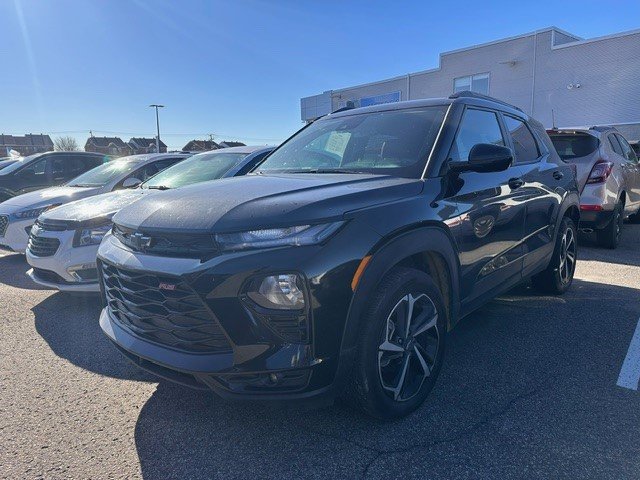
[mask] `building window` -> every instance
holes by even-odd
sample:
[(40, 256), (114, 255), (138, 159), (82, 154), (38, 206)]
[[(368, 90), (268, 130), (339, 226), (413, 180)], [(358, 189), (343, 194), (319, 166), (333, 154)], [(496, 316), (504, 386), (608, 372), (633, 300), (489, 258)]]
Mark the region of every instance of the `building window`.
[(482, 94), (487, 95), (489, 94), (489, 73), (482, 73), (473, 75), (455, 78), (454, 81), (454, 93), (462, 91), (471, 91)]

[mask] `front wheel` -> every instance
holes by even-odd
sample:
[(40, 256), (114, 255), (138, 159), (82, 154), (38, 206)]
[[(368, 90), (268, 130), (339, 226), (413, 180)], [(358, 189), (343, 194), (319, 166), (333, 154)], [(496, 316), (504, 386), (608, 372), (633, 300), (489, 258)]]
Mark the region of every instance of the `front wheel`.
[(433, 387), (440, 370), (444, 351), (446, 331), (446, 313), (441, 293), (429, 275), (415, 269), (395, 267), (384, 277), (370, 302), (370, 306), (362, 321), (362, 330), (351, 380), (346, 393), (347, 400), (366, 413), (377, 418), (386, 420), (406, 416), (422, 404)]
[(568, 217), (564, 217), (561, 222), (552, 258), (546, 269), (533, 277), (532, 281), (534, 288), (543, 293), (554, 294), (558, 295), (566, 292), (572, 284), (576, 266), (577, 258), (577, 230), (575, 224), (572, 219)]

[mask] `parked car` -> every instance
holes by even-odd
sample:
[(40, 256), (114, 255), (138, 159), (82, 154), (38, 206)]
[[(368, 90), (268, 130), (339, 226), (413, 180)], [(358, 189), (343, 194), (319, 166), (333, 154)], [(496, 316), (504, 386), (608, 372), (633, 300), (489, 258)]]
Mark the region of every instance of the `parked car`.
[(190, 156), (189, 154), (147, 154), (124, 157), (96, 167), (76, 177), (63, 186), (48, 188), (27, 193), (13, 197), (0, 204), (0, 225), (4, 225), (4, 230), (0, 229), (0, 247), (16, 252), (24, 253), (26, 248), (31, 228), (40, 214), (52, 208), (80, 199), (119, 189), (135, 187), (160, 171)]
[(158, 195), (161, 191), (228, 176), (244, 175), (272, 151), (273, 147), (236, 147), (197, 154), (163, 171), (133, 190), (121, 190), (77, 201), (48, 211), (40, 216), (32, 230), (26, 254), (28, 263), (34, 268), (27, 273), (37, 284), (64, 291), (99, 292), (96, 270), (96, 257), (99, 243), (104, 235), (112, 226), (111, 217), (120, 209), (150, 194)]
[(99, 321), (104, 333), (136, 364), (167, 379), (198, 388), (211, 388), (223, 397), (280, 400), (327, 399), (339, 394), (374, 417), (393, 418), (409, 414), (425, 400), (441, 369), (447, 331), (481, 304), (528, 278), (542, 291), (560, 295), (570, 287), (577, 259), (576, 228), (579, 218), (579, 196), (573, 169), (558, 156), (542, 125), (516, 108), (482, 95), (465, 92), (443, 99), (420, 100), (353, 109), (331, 114), (308, 125), (275, 150), (251, 175), (186, 187), (143, 199), (115, 214), (113, 232), (106, 235), (98, 251), (98, 265), (105, 306)]
[(640, 209), (640, 168), (638, 158), (624, 137), (615, 128), (606, 126), (587, 129), (557, 129), (549, 131), (551, 139), (558, 153), (563, 160), (576, 166), (577, 178), (580, 190), (581, 216), (581, 228), (586, 231), (595, 231), (599, 245), (608, 248), (615, 249), (618, 245), (625, 217), (636, 214)]
[(65, 183), (83, 173), (111, 159), (105, 155), (88, 152), (46, 152), (28, 156), (0, 170), (0, 203), (10, 198), (27, 192)]

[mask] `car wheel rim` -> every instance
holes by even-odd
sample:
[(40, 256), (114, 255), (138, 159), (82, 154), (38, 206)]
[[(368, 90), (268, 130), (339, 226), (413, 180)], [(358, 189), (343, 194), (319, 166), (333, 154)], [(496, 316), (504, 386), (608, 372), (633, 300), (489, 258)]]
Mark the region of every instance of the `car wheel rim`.
[(559, 272), (561, 281), (564, 285), (571, 281), (576, 266), (577, 248), (575, 236), (573, 229), (569, 228), (564, 233), (561, 240), (560, 253), (560, 259)]
[(386, 393), (395, 401), (405, 401), (409, 400), (419, 393), (424, 382), (431, 374), (436, 362), (439, 347), (438, 312), (433, 302), (425, 293), (419, 294), (409, 294), (400, 299), (390, 313), (386, 320), (381, 342), (378, 348), (378, 369), (380, 382)]

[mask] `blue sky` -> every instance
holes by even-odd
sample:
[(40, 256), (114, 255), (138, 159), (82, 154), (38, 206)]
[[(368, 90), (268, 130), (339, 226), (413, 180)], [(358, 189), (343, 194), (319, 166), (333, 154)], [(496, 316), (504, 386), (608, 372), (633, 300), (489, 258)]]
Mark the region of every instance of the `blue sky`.
[(126, 141), (132, 136), (155, 135), (155, 117), (149, 103), (162, 103), (167, 106), (161, 113), (161, 136), (170, 148), (180, 148), (189, 140), (213, 133), (216, 139), (239, 139), (252, 144), (274, 143), (287, 137), (301, 126), (299, 100), (303, 96), (438, 66), (438, 53), (554, 25), (586, 38), (640, 28), (638, 1), (529, 2), (445, 2), (311, 1), (81, 0), (0, 0), (0, 16), (3, 33), (0, 61), (2, 65), (0, 133), (23, 134), (27, 132), (74, 136), (83, 146), (90, 129), (97, 135), (119, 135)]

